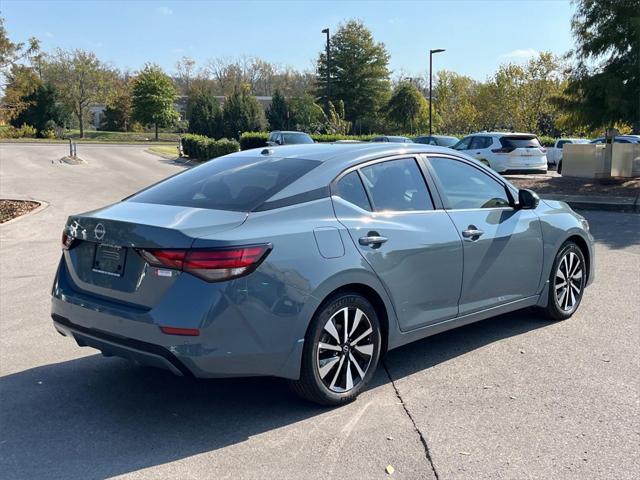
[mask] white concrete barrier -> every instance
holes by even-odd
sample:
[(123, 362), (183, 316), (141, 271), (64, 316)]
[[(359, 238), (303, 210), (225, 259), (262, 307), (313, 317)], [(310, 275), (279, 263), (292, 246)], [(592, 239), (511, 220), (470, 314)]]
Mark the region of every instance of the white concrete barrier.
[(570, 177), (593, 178), (624, 177), (640, 177), (640, 144), (620, 143), (613, 143), (610, 159), (607, 154), (605, 144), (565, 144), (562, 162), (562, 175)]

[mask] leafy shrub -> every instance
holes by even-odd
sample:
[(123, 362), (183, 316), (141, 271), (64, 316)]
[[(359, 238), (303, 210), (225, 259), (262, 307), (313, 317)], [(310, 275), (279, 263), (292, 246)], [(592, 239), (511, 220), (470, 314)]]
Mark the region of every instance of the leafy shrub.
[(37, 133), (36, 129), (30, 125), (23, 123), (19, 128), (8, 126), (2, 129), (0, 137), (4, 138), (35, 138)]
[(320, 143), (335, 142), (341, 140), (368, 141), (376, 135), (352, 135), (330, 134), (312, 134), (311, 136), (313, 140)]
[(244, 132), (240, 138), (240, 146), (241, 150), (245, 150), (255, 148), (265, 147), (268, 136), (267, 132)]
[(234, 140), (225, 139), (215, 140), (205, 136), (192, 134), (188, 134), (183, 136), (181, 140), (184, 154), (192, 158), (203, 161), (239, 151), (240, 147), (239, 143)]
[(555, 145), (556, 139), (550, 136), (538, 136), (539, 141), (542, 146), (547, 147), (552, 147)]

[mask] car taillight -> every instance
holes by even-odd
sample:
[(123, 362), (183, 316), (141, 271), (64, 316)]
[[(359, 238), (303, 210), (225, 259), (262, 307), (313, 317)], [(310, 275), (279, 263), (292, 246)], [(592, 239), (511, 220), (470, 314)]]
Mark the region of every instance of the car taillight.
[(75, 238), (70, 235), (64, 230), (62, 234), (62, 249), (67, 250), (71, 248), (76, 240)]
[(492, 149), (492, 152), (495, 153), (509, 153), (516, 149), (513, 147), (501, 147), (503, 148), (496, 149)]
[(162, 268), (177, 269), (192, 274), (209, 282), (224, 281), (245, 275), (255, 270), (268, 254), (271, 249), (271, 245), (254, 245), (249, 246), (215, 249), (175, 250), (171, 249), (159, 249), (139, 250), (140, 255), (152, 266)]

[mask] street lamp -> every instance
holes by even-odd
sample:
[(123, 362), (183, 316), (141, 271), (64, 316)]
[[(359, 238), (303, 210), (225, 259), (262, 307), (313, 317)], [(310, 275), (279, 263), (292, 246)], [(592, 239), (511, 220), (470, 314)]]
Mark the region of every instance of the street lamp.
[(433, 49), (429, 51), (429, 136), (433, 135), (432, 134), (432, 58), (433, 54), (440, 53), (445, 51), (445, 49)]
[(331, 92), (330, 85), (330, 32), (329, 28), (322, 29), (322, 33), (326, 34), (326, 84), (327, 82), (326, 89), (326, 98), (325, 107), (328, 116), (329, 106), (329, 100)]

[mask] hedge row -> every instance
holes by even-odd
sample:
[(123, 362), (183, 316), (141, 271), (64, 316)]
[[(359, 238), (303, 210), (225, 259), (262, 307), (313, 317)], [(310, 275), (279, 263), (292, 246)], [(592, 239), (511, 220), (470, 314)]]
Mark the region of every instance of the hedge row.
[[(240, 146), (241, 150), (265, 147), (268, 135), (266, 132), (244, 132), (240, 138)], [(320, 143), (327, 142), (335, 142), (339, 140), (369, 141), (372, 138), (377, 134), (365, 135), (348, 135), (326, 134), (310, 134), (313, 140)], [(538, 136), (540, 143), (546, 147), (554, 146), (556, 139), (549, 136)], [(457, 137), (462, 138), (467, 135), (456, 135)], [(414, 135), (404, 135), (411, 138)]]
[(224, 138), (219, 140), (215, 140), (202, 135), (186, 134), (181, 139), (182, 147), (184, 154), (192, 158), (202, 161), (209, 160), (221, 156), (239, 151), (240, 147), (239, 143), (235, 140), (231, 140)]

